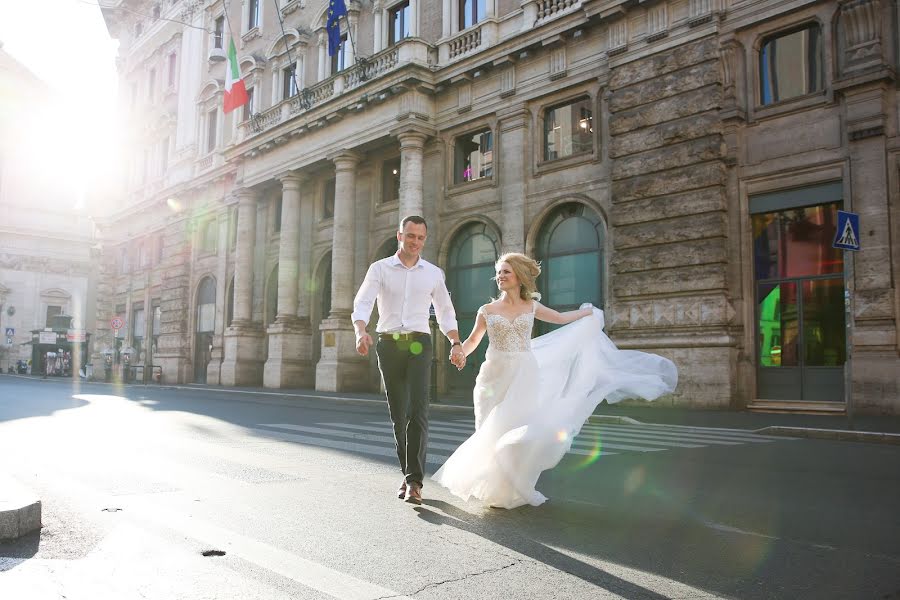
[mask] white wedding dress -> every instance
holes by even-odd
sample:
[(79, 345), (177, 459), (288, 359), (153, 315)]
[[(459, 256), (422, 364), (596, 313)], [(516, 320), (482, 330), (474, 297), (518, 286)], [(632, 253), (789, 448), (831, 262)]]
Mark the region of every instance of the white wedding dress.
[(541, 472), (556, 465), (569, 449), (574, 438), (597, 405), (604, 399), (611, 403), (630, 397), (652, 400), (675, 389), (678, 370), (670, 360), (653, 354), (618, 349), (603, 331), (604, 319), (602, 310), (594, 308), (593, 314), (532, 340), (531, 336), (537, 304), (535, 300), (531, 312), (520, 315), (511, 321), (500, 315), (478, 311), (486, 318), (489, 347), (473, 388), (476, 432), (460, 446), (432, 478), (464, 501), (475, 497), (492, 506), (512, 509), (525, 504), (540, 505), (548, 499), (534, 488)]

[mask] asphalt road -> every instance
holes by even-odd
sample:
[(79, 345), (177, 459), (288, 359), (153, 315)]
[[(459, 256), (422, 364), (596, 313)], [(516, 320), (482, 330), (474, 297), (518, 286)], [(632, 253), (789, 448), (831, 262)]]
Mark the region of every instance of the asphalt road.
[[(446, 599), (607, 598), (900, 599), (900, 446), (761, 437), (747, 431), (667, 425), (643, 426), (587, 425), (562, 464), (543, 475), (537, 488), (551, 499), (545, 506), (504, 511), (462, 501), (426, 481), (424, 506), (412, 507), (393, 496), (399, 481), (385, 408), (322, 400), (229, 394), (218, 391), (84, 385), (0, 376), (0, 471), (34, 490), (43, 499), (43, 531), (12, 543), (0, 544), (0, 598), (5, 600), (82, 599), (375, 599), (387, 598)], [(468, 414), (433, 411), (429, 465), (432, 472), (474, 428)]]

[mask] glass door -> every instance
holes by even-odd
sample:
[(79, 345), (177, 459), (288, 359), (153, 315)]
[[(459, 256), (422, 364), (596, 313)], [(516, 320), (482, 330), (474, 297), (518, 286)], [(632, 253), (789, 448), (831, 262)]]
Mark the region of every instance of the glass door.
[(752, 214), (754, 250), (758, 379), (757, 397), (764, 400), (843, 401), (843, 366), (846, 359), (843, 260), (842, 252), (831, 247), (836, 225), (839, 201), (823, 204)]

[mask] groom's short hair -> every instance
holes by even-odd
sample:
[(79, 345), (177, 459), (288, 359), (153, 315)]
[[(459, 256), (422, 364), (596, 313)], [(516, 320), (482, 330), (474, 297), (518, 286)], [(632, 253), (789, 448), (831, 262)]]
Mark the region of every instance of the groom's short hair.
[(411, 215), (405, 217), (400, 224), (400, 232), (404, 229), (406, 224), (411, 222), (411, 223), (424, 225), (427, 229), (428, 228), (426, 220), (422, 217), (418, 215)]

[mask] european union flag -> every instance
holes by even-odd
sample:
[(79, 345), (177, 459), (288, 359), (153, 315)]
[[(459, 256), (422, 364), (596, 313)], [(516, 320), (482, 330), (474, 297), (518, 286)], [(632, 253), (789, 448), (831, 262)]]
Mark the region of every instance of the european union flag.
[(329, 55), (332, 56), (337, 52), (341, 44), (341, 39), (339, 19), (348, 14), (344, 0), (329, 0), (329, 7), (326, 27), (328, 35), (329, 47)]

